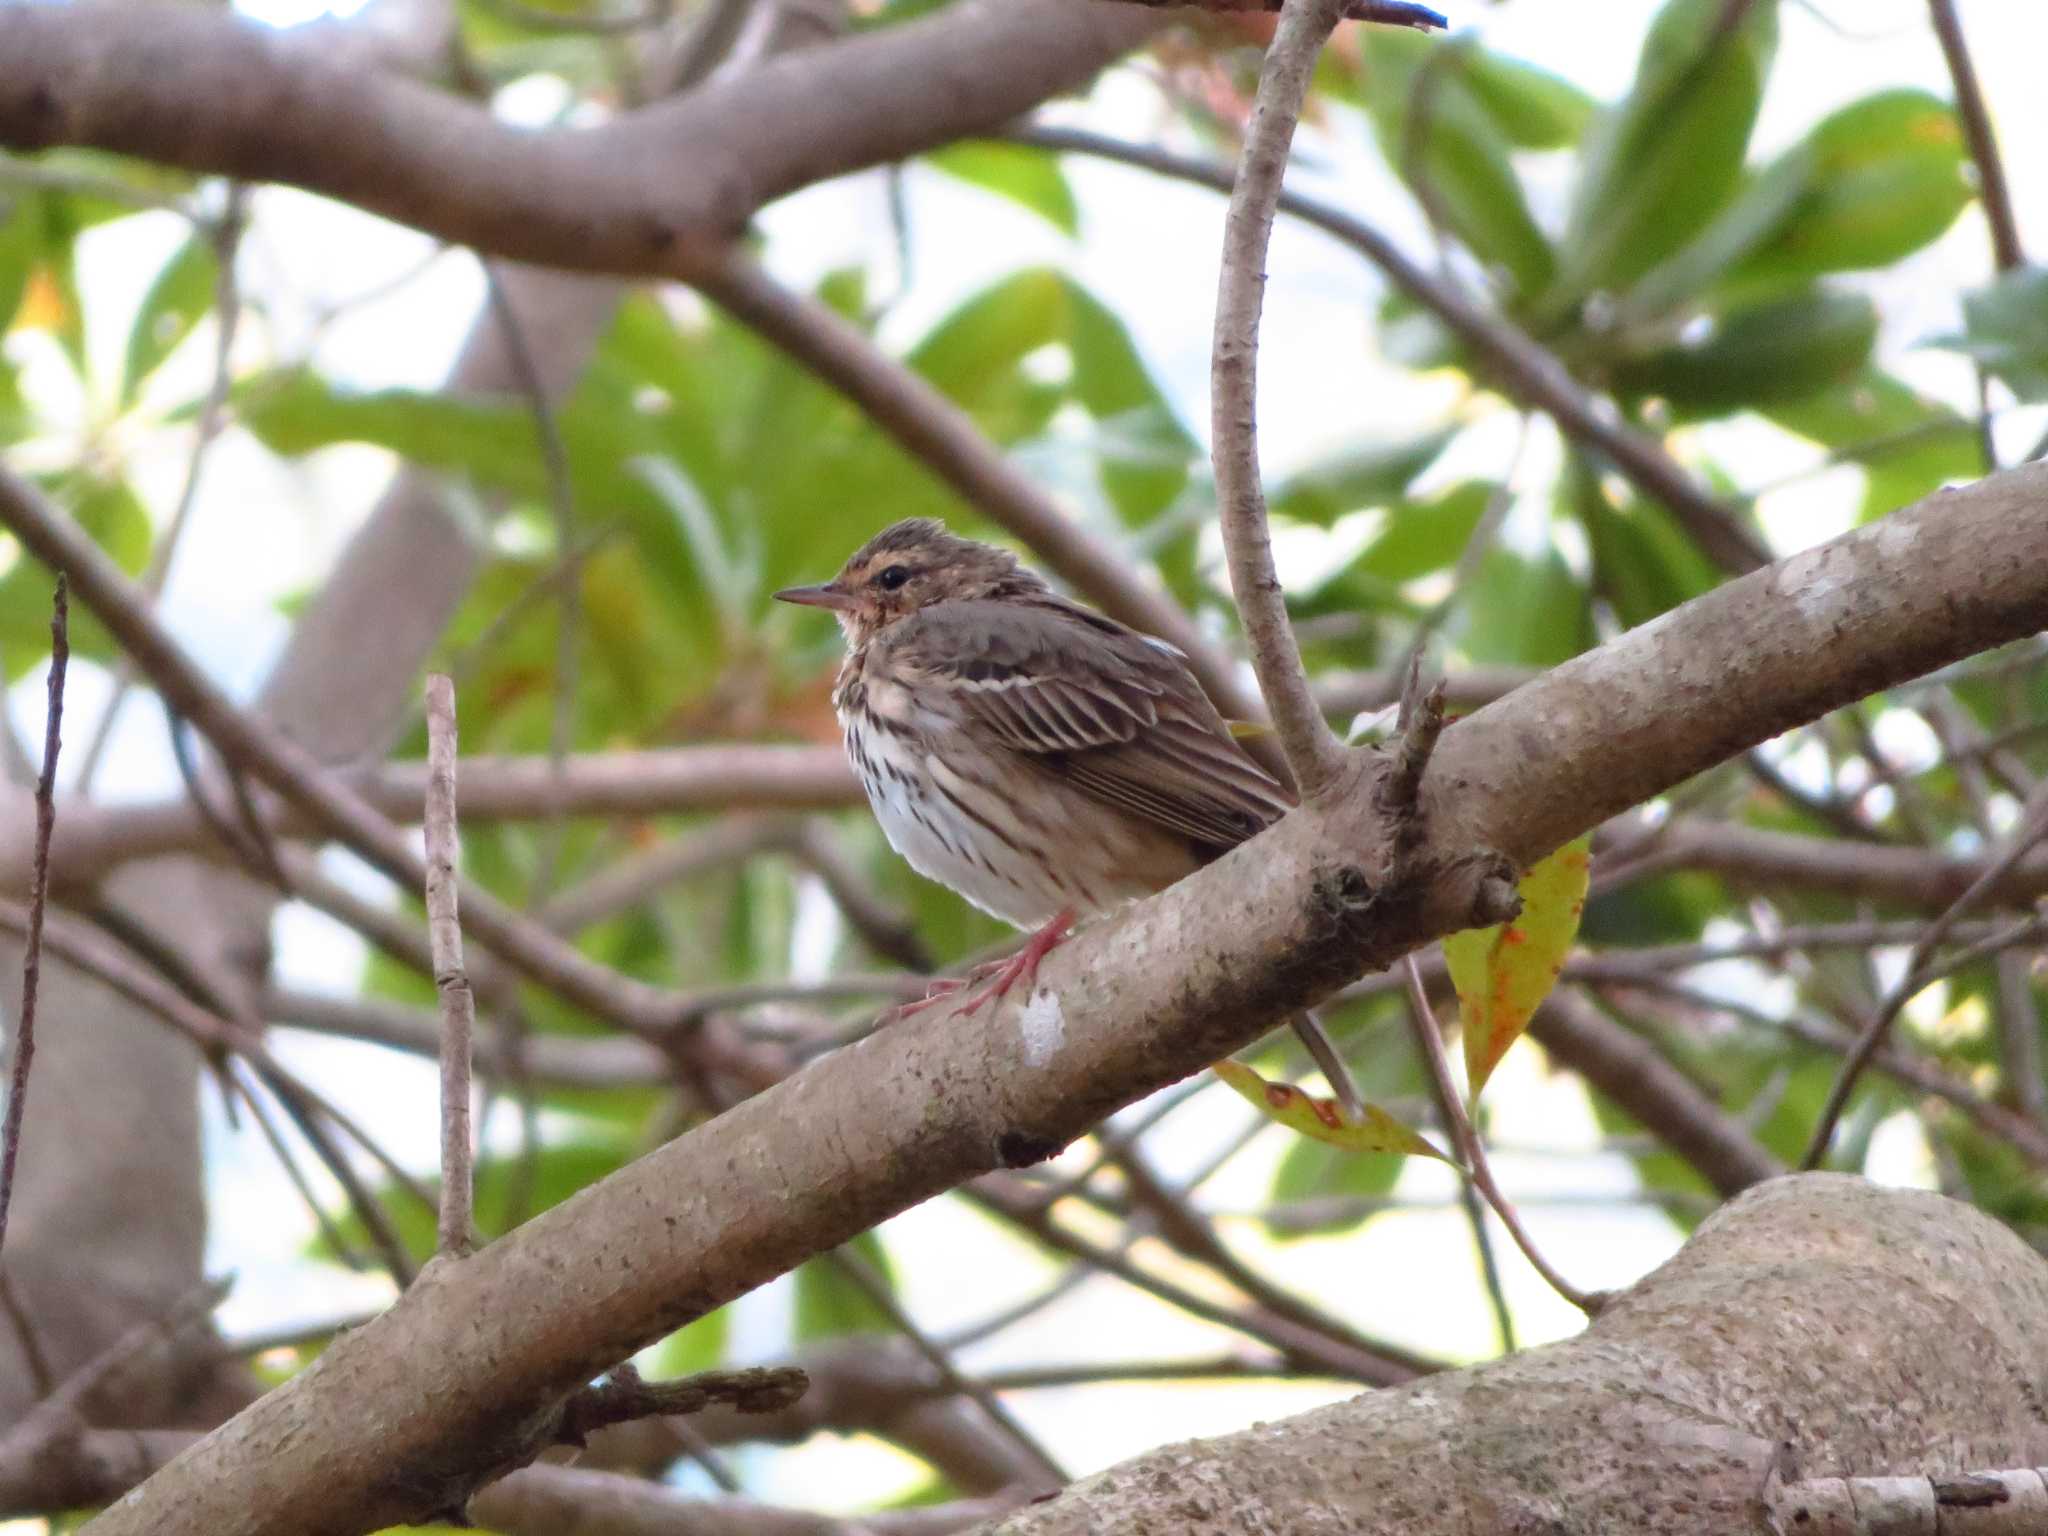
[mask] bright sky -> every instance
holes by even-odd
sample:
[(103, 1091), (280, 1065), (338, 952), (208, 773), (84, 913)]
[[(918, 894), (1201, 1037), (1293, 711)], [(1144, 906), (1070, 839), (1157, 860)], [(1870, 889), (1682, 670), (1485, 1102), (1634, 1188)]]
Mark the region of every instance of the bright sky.
[[(1071, 268), (1127, 320), (1191, 426), (1206, 433), (1207, 348), (1222, 200), (1110, 166), (1069, 162), (1084, 221), (1078, 244), (1014, 207), (927, 172), (910, 176), (915, 289), (888, 321), (889, 340), (907, 342), (967, 294), (1020, 265), (1051, 261)], [(286, 631), (273, 604), (316, 580), (390, 468), (381, 452), (347, 448), (282, 466), (234, 431), (217, 446), (165, 606), (174, 630), (241, 694), (254, 689)], [(1274, 472), (1359, 439), (1395, 436), (1439, 410), (1445, 396), (1377, 360), (1370, 324), (1382, 288), (1373, 272), (1332, 242), (1282, 223), (1274, 245), (1262, 348), (1262, 438)], [(1486, 1354), (1492, 1333), (1463, 1218), (1453, 1208), (1389, 1214), (1347, 1238), (1298, 1243), (1276, 1257), (1283, 1273), (1368, 1330), (1441, 1352)], [(227, 1133), (208, 1098), (214, 1214), (209, 1263), (242, 1277), (222, 1316), (232, 1332), (329, 1314), (380, 1298), (381, 1288), (293, 1261), (308, 1224), (267, 1151)], [(1883, 86), (1908, 83), (1948, 92), (1922, 0), (1786, 0), (1781, 51), (1758, 148), (1777, 150), (1829, 108)], [(278, 356), (293, 357), (318, 304), (371, 290), (425, 258), (425, 238), (297, 193), (265, 191), (247, 281), (279, 292)], [(1082, 1473), (1164, 1439), (1228, 1430), (1342, 1395), (1318, 1387), (1239, 1386), (1198, 1390), (1135, 1387), (1024, 1395), (1017, 1411)], [(1633, 1187), (1620, 1159), (1506, 1154), (1499, 1162), (1540, 1243), (1581, 1286), (1624, 1285), (1673, 1249), (1671, 1226), (1643, 1208), (1568, 1204)], [(332, 330), (314, 354), (333, 375), (367, 386), (436, 383), (481, 298), (474, 262), (457, 253)], [(2022, 232), (2048, 250), (2048, 178), (2032, 148), (2048, 142), (2048, 8), (2034, 0), (1962, 0), (1962, 17), (2007, 147)], [(939, 1331), (1036, 1287), (1043, 1268), (1010, 1238), (950, 1208), (929, 1206), (888, 1228), (917, 1315)], [(1459, 0), (1452, 21), (1609, 97), (1627, 85), (1651, 0)], [(1953, 324), (1952, 294), (1989, 271), (1982, 220), (1973, 208), (1939, 246), (1876, 281), (1890, 366), (1964, 407), (1972, 402), (1964, 365), (1916, 345)], [(1002, 1341), (1000, 1360), (1215, 1352), (1225, 1337), (1102, 1283)], [(436, 1089), (428, 1067), (365, 1049), (290, 1037), (284, 1051), (415, 1166), (433, 1165)], [(803, 193), (766, 212), (772, 266), (799, 281), (851, 262), (893, 260), (881, 177), (870, 174)], [(167, 215), (89, 237), (82, 249), (95, 346), (115, 357), (141, 289), (181, 232)], [(1511, 1056), (1492, 1093), (1499, 1143), (1562, 1151), (1589, 1146), (1595, 1134), (1580, 1093), (1526, 1049)], [(1422, 247), (1416, 212), (1383, 171), (1357, 120), (1341, 115), (1302, 146), (1317, 168), (1301, 179)], [(849, 1503), (903, 1486), (910, 1469), (865, 1445), (823, 1444), (760, 1458), (773, 1498), (829, 1487)], [(278, 921), (279, 969), (297, 982), (346, 988), (361, 960), (360, 944), (321, 919), (290, 910)], [(154, 710), (127, 711), (100, 785), (126, 795), (165, 793), (175, 785)], [(1766, 520), (1781, 543), (1809, 543), (1841, 527), (1857, 486), (1847, 471), (1766, 503)], [(1113, 72), (1089, 107), (1058, 110), (1128, 136), (1150, 136), (1161, 114), (1140, 69)], [(178, 428), (143, 434), (135, 445), (138, 484), (160, 518), (176, 500), (190, 439)], [(1507, 1286), (1525, 1339), (1568, 1333), (1574, 1316), (1510, 1253)], [(1257, 1205), (1282, 1143), (1269, 1135), (1214, 1182), (1209, 1198), (1224, 1211)], [(1159, 1153), (1169, 1166), (1197, 1164), (1215, 1143), (1214, 1116), (1169, 1120)], [(1744, 435), (1739, 457), (1772, 476), (1814, 456), (1759, 428), (1723, 427)], [(774, 1352), (786, 1303), (776, 1287), (742, 1307), (742, 1346)], [(159, 383), (167, 404), (202, 389), (213, 342), (203, 330)], [(71, 740), (83, 740), (107, 685), (95, 668), (73, 668)], [(1924, 1176), (1912, 1138), (1887, 1138), (1883, 1171), (1906, 1180)], [(1449, 1179), (1420, 1166), (1402, 1178), (1404, 1195), (1447, 1197)], [(1256, 1263), (1275, 1255), (1251, 1223), (1231, 1222), (1227, 1235)], [(39, 681), (12, 697), (17, 723), (39, 734)], [(243, 6), (280, 23), (298, 18), (289, 0)], [(245, 336), (252, 363), (266, 343)]]

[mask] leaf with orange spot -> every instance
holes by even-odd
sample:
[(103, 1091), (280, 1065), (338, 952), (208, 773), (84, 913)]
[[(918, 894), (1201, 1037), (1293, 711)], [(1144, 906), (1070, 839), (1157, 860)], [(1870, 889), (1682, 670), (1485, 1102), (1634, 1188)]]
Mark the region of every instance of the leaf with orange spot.
[(1553, 988), (1578, 930), (1590, 879), (1590, 837), (1581, 837), (1540, 861), (1519, 883), (1522, 910), (1513, 923), (1455, 933), (1442, 941), (1447, 965), (1459, 998), (1470, 1098), (1475, 1103), (1489, 1076)]
[(1340, 1106), (1334, 1100), (1316, 1098), (1291, 1085), (1264, 1080), (1258, 1073), (1238, 1061), (1226, 1059), (1214, 1065), (1216, 1075), (1272, 1120), (1300, 1134), (1355, 1152), (1381, 1152), (1425, 1156), (1448, 1162), (1452, 1161), (1430, 1143), (1380, 1108), (1367, 1104), (1363, 1123), (1348, 1123)]

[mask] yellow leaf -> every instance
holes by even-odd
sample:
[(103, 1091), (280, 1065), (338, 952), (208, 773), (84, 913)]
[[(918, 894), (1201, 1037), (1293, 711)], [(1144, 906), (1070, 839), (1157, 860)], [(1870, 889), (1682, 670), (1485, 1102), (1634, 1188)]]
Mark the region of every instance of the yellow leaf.
[(1225, 1059), (1212, 1068), (1222, 1080), (1272, 1120), (1296, 1132), (1352, 1151), (1426, 1156), (1447, 1162), (1452, 1161), (1424, 1138), (1378, 1107), (1367, 1104), (1363, 1123), (1348, 1123), (1341, 1107), (1334, 1100), (1316, 1098), (1289, 1084), (1267, 1081), (1241, 1062)]
[(13, 323), (14, 328), (56, 331), (64, 324), (67, 314), (67, 304), (62, 290), (47, 266), (39, 263), (32, 272), (24, 288)]
[(1553, 988), (1577, 933), (1589, 882), (1590, 836), (1565, 845), (1537, 864), (1519, 883), (1523, 911), (1513, 923), (1455, 933), (1442, 941), (1447, 965), (1459, 998), (1470, 1099), (1475, 1102), (1499, 1060), (1526, 1029), (1534, 1013)]

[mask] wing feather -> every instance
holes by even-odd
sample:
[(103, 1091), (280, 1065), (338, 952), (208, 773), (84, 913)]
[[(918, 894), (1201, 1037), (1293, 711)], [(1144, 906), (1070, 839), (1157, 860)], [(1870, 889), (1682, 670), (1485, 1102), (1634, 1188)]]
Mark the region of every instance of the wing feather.
[(1050, 600), (1040, 603), (962, 601), (936, 604), (895, 626), (884, 636), (892, 665), (915, 672), (922, 685), (946, 690), (952, 713), (1074, 788), (1186, 838), (1204, 852), (1216, 852), (1244, 841), (1290, 809), (1288, 794), (1238, 744), (1177, 653), (1087, 610)]

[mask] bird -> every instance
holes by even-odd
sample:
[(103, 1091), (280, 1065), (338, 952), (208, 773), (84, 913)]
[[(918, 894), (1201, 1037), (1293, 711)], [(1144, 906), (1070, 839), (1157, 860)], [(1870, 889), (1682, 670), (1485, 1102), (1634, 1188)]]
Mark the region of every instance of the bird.
[[(1031, 935), (957, 1010), (970, 1013), (1027, 981), (1078, 921), (1164, 889), (1264, 830), (1295, 807), (1291, 792), (1246, 752), (1175, 646), (1067, 598), (1005, 548), (957, 535), (937, 519), (915, 517), (883, 528), (851, 555), (831, 581), (777, 591), (777, 600), (831, 611), (847, 643), (831, 696), (848, 754), (887, 841), (915, 870)], [(1356, 1086), (1316, 1020), (1304, 1013), (1293, 1021), (1347, 1113), (1363, 1113)], [(924, 1007), (973, 983), (937, 982)]]

